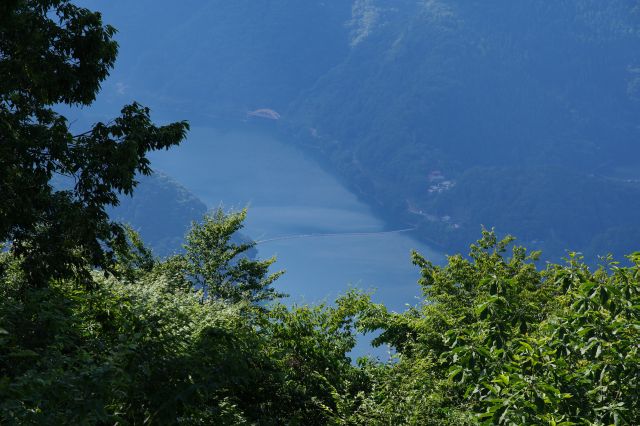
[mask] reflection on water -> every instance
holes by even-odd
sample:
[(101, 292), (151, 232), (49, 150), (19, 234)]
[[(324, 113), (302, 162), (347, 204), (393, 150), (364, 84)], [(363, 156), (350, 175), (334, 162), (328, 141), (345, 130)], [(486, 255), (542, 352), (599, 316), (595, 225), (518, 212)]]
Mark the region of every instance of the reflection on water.
[[(367, 289), (377, 289), (374, 298), (395, 310), (403, 309), (404, 305), (416, 303), (418, 270), (410, 264), (409, 255), (414, 248), (436, 262), (441, 261), (441, 255), (410, 238), (409, 232), (389, 233), (371, 211), (333, 177), (293, 148), (262, 132), (243, 130), (223, 132), (208, 128), (193, 128), (186, 143), (176, 149), (151, 155), (154, 167), (174, 177), (203, 200), (211, 209), (222, 204), (227, 208), (250, 207), (244, 232), (256, 240), (267, 240), (257, 246), (261, 257), (278, 256), (277, 267), (288, 272), (276, 283), (280, 290), (289, 293), (294, 302), (330, 301), (351, 286)], [(299, 238), (279, 238), (294, 235), (306, 235)]]

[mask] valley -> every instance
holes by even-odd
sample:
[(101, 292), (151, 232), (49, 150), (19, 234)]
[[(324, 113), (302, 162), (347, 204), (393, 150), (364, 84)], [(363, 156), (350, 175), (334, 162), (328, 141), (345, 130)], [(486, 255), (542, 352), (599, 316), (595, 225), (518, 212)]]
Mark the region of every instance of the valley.
[(258, 256), (262, 258), (277, 256), (276, 270), (285, 268), (286, 272), (277, 282), (277, 289), (291, 295), (292, 302), (315, 302), (332, 299), (352, 286), (375, 290), (374, 300), (385, 301), (392, 309), (401, 310), (407, 304), (414, 304), (419, 293), (415, 283), (419, 272), (410, 262), (410, 252), (415, 249), (436, 263), (443, 260), (443, 255), (413, 238), (414, 227), (390, 228), (338, 181), (300, 151), (270, 134), (265, 129), (247, 124), (233, 129), (193, 128), (187, 140), (182, 146), (165, 153), (154, 153), (151, 158), (156, 169), (175, 177), (211, 209), (219, 206), (237, 210), (248, 206), (246, 225), (242, 232), (257, 242)]

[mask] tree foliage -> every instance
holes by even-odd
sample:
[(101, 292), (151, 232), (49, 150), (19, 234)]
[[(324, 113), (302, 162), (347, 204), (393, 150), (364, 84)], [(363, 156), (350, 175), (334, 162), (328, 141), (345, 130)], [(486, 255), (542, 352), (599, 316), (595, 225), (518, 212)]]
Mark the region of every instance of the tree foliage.
[[(234, 241), (247, 212), (225, 214), (221, 209), (194, 225), (187, 236), (184, 254), (158, 260), (135, 233), (109, 221), (104, 208), (117, 203), (117, 194), (133, 192), (136, 173), (150, 173), (146, 152), (179, 143), (187, 127), (184, 122), (156, 128), (151, 122), (147, 108), (129, 104), (111, 124), (99, 123), (83, 135), (71, 135), (66, 119), (52, 109), (55, 104), (89, 105), (115, 59), (114, 29), (102, 25), (100, 15), (62, 0), (10, 0), (0, 3), (0, 196), (0, 241), (10, 241), (10, 250), (0, 249), (0, 424), (83, 424), (440, 425), (605, 425), (640, 424), (640, 252), (630, 255), (627, 267), (609, 257), (594, 272), (573, 252), (564, 263), (536, 267), (537, 253), (516, 246), (506, 255), (513, 238), (500, 239), (486, 230), (467, 256), (449, 256), (445, 265), (435, 265), (415, 252), (412, 259), (420, 269), (424, 303), (401, 313), (391, 312), (362, 293), (351, 291), (331, 304), (290, 306), (280, 303), (274, 284), (280, 273), (269, 273), (275, 259), (259, 260), (245, 256), (255, 243)], [(360, 333), (378, 331), (374, 344), (389, 344), (396, 352), (390, 363), (362, 357), (354, 364), (350, 356)], [(70, 175), (76, 184), (69, 190), (55, 189), (50, 182), (55, 175)]]
[[(1, 255), (4, 273), (0, 290), (0, 423), (5, 424), (274, 424), (326, 424), (335, 408), (334, 394), (346, 394), (361, 375), (347, 355), (355, 343), (351, 307), (366, 302), (367, 297), (351, 294), (335, 307), (286, 307), (282, 305), (266, 305), (251, 292), (232, 293), (233, 297), (213, 297), (216, 289), (230, 290), (223, 275), (215, 275), (221, 282), (204, 281), (208, 287), (198, 289), (190, 285), (183, 285), (184, 277), (176, 273), (174, 257), (166, 260), (153, 259), (133, 234), (130, 238), (130, 253), (118, 253), (118, 278), (94, 272), (95, 288), (89, 289), (80, 286), (72, 279), (52, 279), (43, 289), (30, 286), (14, 255), (8, 252)], [(217, 240), (204, 261), (211, 263), (221, 259), (233, 259), (238, 249)], [(218, 216), (222, 228), (244, 215)], [(260, 260), (246, 260), (247, 264), (260, 265)], [(213, 218), (204, 220), (211, 227)]]
[[(397, 396), (389, 401), (385, 392), (372, 392), (358, 408), (356, 419), (370, 416), (376, 420), (370, 424), (432, 424), (422, 419), (435, 418), (433, 413), (446, 413), (447, 418), (457, 413), (473, 414), (474, 421), (483, 424), (524, 424), (583, 425), (636, 424), (640, 421), (640, 362), (638, 341), (640, 334), (640, 255), (629, 256), (633, 266), (622, 266), (609, 258), (597, 271), (591, 271), (574, 252), (563, 265), (550, 264), (542, 271), (533, 264), (539, 253), (528, 254), (523, 247), (514, 247), (508, 259), (503, 254), (512, 239), (498, 240), (493, 232), (485, 231), (482, 239), (472, 246), (470, 257), (451, 256), (446, 266), (435, 266), (416, 253), (413, 260), (422, 270), (421, 286), (425, 296), (425, 305), (398, 315), (376, 309), (362, 319), (361, 328), (383, 330), (376, 343), (390, 343), (398, 352), (397, 363), (392, 366), (380, 365), (372, 371), (377, 385), (389, 390), (389, 380), (407, 380), (391, 391)], [(422, 401), (417, 406), (408, 401)]]
[(239, 212), (226, 214), (219, 208), (213, 214), (205, 216), (202, 223), (194, 223), (186, 238), (185, 254), (173, 259), (180, 264), (188, 285), (194, 285), (203, 290), (208, 296), (234, 302), (245, 300), (254, 303), (267, 301), (284, 296), (275, 291), (271, 285), (284, 271), (269, 274), (269, 268), (275, 261), (275, 257), (264, 261), (250, 259), (247, 252), (255, 246), (255, 242), (237, 242), (232, 239), (242, 227), (246, 214), (246, 209)]
[[(31, 287), (14, 254), (3, 252), (0, 303), (0, 422), (8, 424), (112, 423), (129, 424), (253, 424), (418, 425), (531, 424), (582, 425), (637, 424), (640, 419), (640, 360), (638, 342), (640, 330), (640, 253), (630, 256), (631, 266), (623, 266), (610, 260), (593, 272), (573, 253), (565, 264), (536, 268), (536, 254), (516, 246), (509, 257), (504, 254), (512, 239), (499, 240), (487, 231), (468, 256), (450, 256), (446, 265), (437, 267), (416, 253), (413, 261), (421, 268), (424, 303), (401, 313), (390, 312), (382, 305), (372, 303), (368, 295), (352, 291), (329, 305), (292, 306), (256, 299), (252, 292), (231, 292), (232, 297), (213, 296), (226, 279), (224, 274), (212, 275), (201, 289), (192, 286), (186, 269), (176, 269), (176, 258), (154, 259), (135, 236), (130, 237), (130, 252), (118, 254), (118, 277), (94, 272), (95, 289), (80, 287), (74, 279), (53, 279), (43, 288)], [(363, 357), (355, 364), (349, 356), (361, 332), (380, 331), (373, 344), (390, 344), (396, 352), (389, 363)], [(223, 239), (212, 241), (200, 259), (213, 265), (221, 259), (233, 259), (238, 250)], [(243, 213), (206, 218), (207, 223), (193, 228), (235, 229)]]
[[(122, 228), (108, 219), (104, 207), (118, 204), (117, 194), (130, 195), (136, 184), (135, 175), (151, 173), (146, 153), (151, 150), (164, 149), (177, 144), (182, 140), (188, 127), (185, 121), (158, 127), (151, 123), (149, 109), (134, 103), (123, 108), (120, 116), (108, 123), (98, 123), (84, 133), (72, 134), (68, 120), (54, 109), (54, 105), (83, 106), (91, 104), (114, 63), (117, 52), (117, 43), (112, 38), (116, 29), (102, 23), (100, 14), (74, 5), (67, 0), (7, 0), (0, 5), (0, 151), (0, 241), (10, 241), (12, 251), (22, 259), (23, 267), (33, 284), (39, 285), (52, 275), (61, 277), (88, 270), (84, 265), (108, 267), (112, 260), (112, 248), (125, 240)], [(67, 176), (74, 184), (68, 191), (52, 187), (53, 176)]]

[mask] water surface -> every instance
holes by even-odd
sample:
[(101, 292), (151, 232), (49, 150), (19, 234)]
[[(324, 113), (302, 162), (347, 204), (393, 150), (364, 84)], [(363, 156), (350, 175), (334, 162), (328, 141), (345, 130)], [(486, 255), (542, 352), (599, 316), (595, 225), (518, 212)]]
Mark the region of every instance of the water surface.
[(416, 283), (420, 272), (409, 261), (410, 250), (417, 250), (435, 262), (443, 260), (441, 254), (410, 238), (410, 231), (393, 232), (335, 178), (293, 147), (285, 144), (263, 131), (248, 128), (226, 131), (200, 127), (192, 129), (186, 142), (171, 151), (151, 154), (154, 168), (173, 176), (212, 208), (222, 205), (227, 209), (250, 208), (244, 232), (258, 242), (260, 258), (277, 256), (276, 268), (288, 271), (276, 284), (281, 291), (290, 294), (292, 301), (313, 303), (325, 300), (329, 302), (349, 288), (376, 289), (374, 300), (382, 301), (393, 310), (404, 310), (404, 304), (416, 304), (419, 289)]

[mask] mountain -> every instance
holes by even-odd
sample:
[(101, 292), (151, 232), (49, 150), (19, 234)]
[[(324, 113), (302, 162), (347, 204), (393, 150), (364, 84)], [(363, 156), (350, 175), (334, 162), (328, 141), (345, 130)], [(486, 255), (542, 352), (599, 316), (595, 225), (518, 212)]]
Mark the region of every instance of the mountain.
[(635, 214), (640, 193), (639, 135), (640, 99), (640, 8), (630, 0), (566, 0), (551, 3), (539, 0), (482, 2), (473, 0), (356, 0), (349, 2), (252, 0), (167, 3), (160, 6), (148, 0), (129, 5), (120, 0), (103, 5), (91, 0), (120, 31), (122, 48), (117, 68), (105, 86), (104, 108), (135, 99), (155, 106), (155, 111), (173, 118), (180, 115), (196, 123), (232, 125), (246, 118), (248, 111), (264, 108), (278, 113), (278, 126), (287, 139), (317, 158), (391, 223), (416, 225), (419, 237), (450, 252), (460, 250), (479, 235), (481, 225), (518, 235), (526, 245), (544, 249), (551, 256), (561, 256), (566, 248), (590, 254), (626, 251), (640, 236), (640, 223)]
[[(156, 172), (150, 176), (138, 176), (139, 183), (132, 197), (122, 196), (120, 200), (120, 205), (112, 209), (109, 213), (112, 219), (130, 226), (139, 233), (146, 245), (151, 248), (156, 256), (165, 257), (182, 252), (185, 241), (185, 236), (190, 229), (193, 222), (202, 222), (208, 208), (200, 199), (174, 179), (161, 172)], [(236, 244), (252, 242), (251, 237), (240, 232), (236, 232), (232, 237), (232, 242)], [(258, 250), (252, 246), (245, 253), (249, 259), (255, 259), (258, 254)]]
[(351, 54), (300, 97), (289, 110), (299, 131), (299, 140), (325, 158), (364, 197), (395, 219), (419, 225), (422, 236), (449, 250), (458, 250), (479, 234), (480, 224), (519, 236), (529, 245), (538, 246), (557, 256), (566, 248), (589, 253), (624, 252), (640, 233), (640, 221), (637, 214), (640, 196), (639, 127), (640, 11), (634, 2), (563, 1), (485, 2), (448, 0), (417, 2), (363, 1), (361, 15), (368, 16), (365, 35), (351, 40)]
[(109, 212), (112, 219), (129, 225), (140, 234), (145, 244), (152, 248), (155, 255), (164, 257), (181, 251), (184, 237), (193, 221), (200, 221), (208, 209), (206, 205), (176, 181), (161, 173), (156, 173), (151, 176), (143, 176), (139, 178), (140, 183), (136, 189), (133, 197), (121, 197), (119, 206)]
[(295, 97), (347, 56), (350, 47), (344, 42), (348, 29), (345, 25), (352, 11), (349, 2), (279, 0), (187, 1), (159, 3), (151, 0), (141, 0), (134, 3), (118, 0), (106, 3), (93, 0), (84, 3), (103, 12), (105, 22), (110, 22), (119, 29), (120, 52), (117, 65), (105, 87), (106, 96), (101, 100), (120, 105), (123, 99), (133, 98), (153, 106), (156, 112), (163, 111), (170, 117), (183, 113), (193, 122), (244, 118), (249, 111), (264, 108), (280, 111), (286, 108)]

